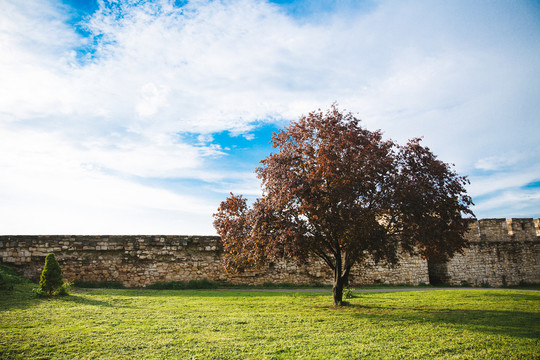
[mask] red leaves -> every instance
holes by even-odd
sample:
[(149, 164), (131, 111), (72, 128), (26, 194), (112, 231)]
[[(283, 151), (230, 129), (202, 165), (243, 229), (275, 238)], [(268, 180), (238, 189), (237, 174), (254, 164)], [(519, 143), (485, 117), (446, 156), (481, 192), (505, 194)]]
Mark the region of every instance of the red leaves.
[(348, 273), (348, 269), (369, 254), (377, 260), (396, 262), (398, 247), (395, 235), (402, 235), (402, 248), (410, 252), (417, 251), (428, 257), (448, 257), (466, 245), (463, 235), (467, 228), (466, 220), (461, 218), (461, 214), (473, 215), (469, 208), (472, 203), (465, 191), (466, 178), (458, 176), (447, 164), (438, 160), (430, 150), (420, 144), (421, 138), (412, 139), (403, 147), (389, 140), (383, 140), (380, 131), (372, 132), (360, 126), (360, 121), (350, 113), (344, 114), (334, 105), (325, 114), (321, 111), (313, 112), (272, 136), (273, 147), (279, 150), (261, 161), (261, 166), (256, 169), (257, 177), (261, 179), (265, 197), (257, 200), (251, 209), (247, 208), (245, 198), (233, 195), (222, 202), (216, 214), (214, 224), (224, 244), (226, 264), (230, 268), (239, 269), (283, 256), (302, 261), (310, 253), (321, 258), (333, 269)]

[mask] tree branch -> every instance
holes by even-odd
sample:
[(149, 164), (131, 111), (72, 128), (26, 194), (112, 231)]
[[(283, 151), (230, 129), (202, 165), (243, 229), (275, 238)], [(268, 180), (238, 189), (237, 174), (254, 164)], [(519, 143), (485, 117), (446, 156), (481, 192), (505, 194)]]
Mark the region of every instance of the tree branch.
[(333, 271), (335, 270), (335, 266), (332, 262), (331, 258), (328, 255), (321, 251), (317, 251), (316, 249), (312, 249), (311, 252), (315, 255), (323, 260), (332, 270)]

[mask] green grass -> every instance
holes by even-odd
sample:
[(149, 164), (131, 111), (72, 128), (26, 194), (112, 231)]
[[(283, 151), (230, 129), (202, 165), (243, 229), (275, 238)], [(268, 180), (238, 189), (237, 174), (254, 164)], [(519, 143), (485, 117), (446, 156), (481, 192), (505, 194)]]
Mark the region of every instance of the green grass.
[(0, 262), (0, 291), (7, 290), (12, 290), (16, 284), (26, 284), (30, 283), (30, 281), (19, 276), (17, 274), (14, 269), (10, 267), (5, 265)]
[(349, 300), (350, 305), (342, 308), (332, 308), (330, 293), (191, 290), (77, 289), (71, 296), (51, 299), (32, 298), (29, 285), (15, 285), (15, 291), (0, 291), (0, 359), (7, 359), (140, 359), (144, 358), (173, 359), (298, 359), (420, 358), (479, 359), (540, 359), (540, 293), (523, 291), (484, 290), (454, 290), (389, 293), (362, 293)]

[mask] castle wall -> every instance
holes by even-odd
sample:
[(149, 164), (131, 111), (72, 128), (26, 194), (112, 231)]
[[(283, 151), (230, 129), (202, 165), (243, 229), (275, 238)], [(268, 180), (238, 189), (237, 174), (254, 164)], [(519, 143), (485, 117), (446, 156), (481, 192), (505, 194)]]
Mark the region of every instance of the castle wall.
[[(315, 260), (303, 265), (283, 261), (235, 275), (226, 273), (221, 263), (221, 248), (219, 237), (209, 236), (50, 236), (0, 236), (0, 261), (14, 267), (23, 276), (37, 280), (43, 267), (45, 256), (51, 252), (55, 253), (67, 280), (92, 282), (115, 281), (130, 287), (142, 287), (156, 282), (173, 281), (185, 281), (205, 278), (216, 281), (249, 284), (262, 284), (266, 282), (281, 283), (311, 284), (315, 283), (332, 284), (332, 273), (326, 265)], [(515, 285), (521, 282), (540, 283), (540, 232), (538, 219), (486, 219), (473, 222), (466, 236), (470, 242), (470, 247), (444, 264), (430, 264), (419, 257), (403, 255), (399, 264), (393, 268), (370, 261), (353, 269), (350, 280), (351, 285), (376, 283), (399, 284), (429, 283), (429, 272), (435, 272), (448, 283), (458, 285), (464, 283), (475, 285)]]
[(527, 218), (519, 219), (502, 219), (485, 219), (472, 223), (467, 235), (470, 245), (464, 252), (453, 257), (447, 264), (447, 277), (451, 285), (470, 284), (476, 286), (488, 285), (495, 286), (517, 285), (522, 282), (527, 283), (540, 283), (540, 232), (538, 219)]
[[(125, 286), (134, 287), (145, 286), (156, 282), (173, 281), (185, 281), (205, 278), (216, 281), (258, 285), (264, 282), (310, 284), (316, 283), (331, 284), (332, 273), (326, 265), (318, 261), (312, 261), (304, 266), (289, 262), (283, 262), (271, 264), (260, 269), (253, 269), (240, 274), (227, 274), (221, 263), (221, 249), (219, 237), (205, 236), (0, 236), (0, 257), (2, 262), (12, 266), (27, 278), (38, 279), (43, 267), (44, 259), (48, 253), (54, 252), (63, 270), (65, 278), (71, 281), (83, 281), (94, 282), (111, 281), (122, 282)], [(353, 270), (352, 281), (367, 283), (377, 282), (394, 283), (416, 283), (424, 271), (421, 259), (405, 258), (396, 269), (373, 265), (374, 271), (367, 272), (359, 267)]]

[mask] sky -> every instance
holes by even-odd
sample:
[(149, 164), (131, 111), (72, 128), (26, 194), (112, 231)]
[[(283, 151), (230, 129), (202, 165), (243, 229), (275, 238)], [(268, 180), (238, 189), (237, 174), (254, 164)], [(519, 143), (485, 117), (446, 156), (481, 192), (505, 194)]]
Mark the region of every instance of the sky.
[(0, 233), (6, 235), (29, 234), (149, 234), (213, 235), (212, 215), (229, 193), (242, 194), (252, 201), (262, 192), (253, 170), (271, 151), (271, 134), (313, 110), (329, 108), (336, 101), (341, 110), (354, 113), (369, 130), (381, 129), (385, 136), (402, 144), (418, 136), (443, 161), (455, 164), (455, 171), (470, 178), (468, 191), (476, 205), (472, 208), (477, 218), (540, 217), (540, 3), (536, 1), (490, 1), (260, 0), (125, 0), (0, 0)]

